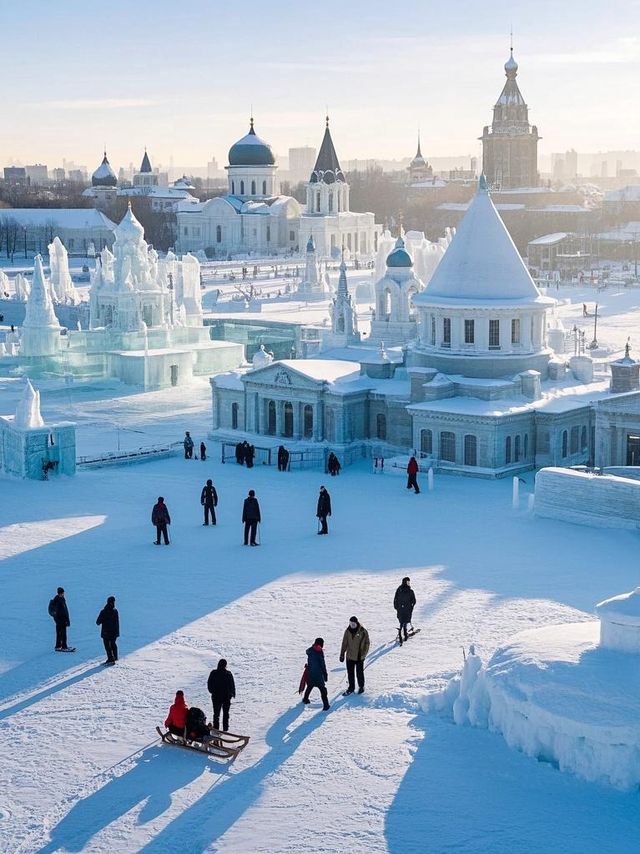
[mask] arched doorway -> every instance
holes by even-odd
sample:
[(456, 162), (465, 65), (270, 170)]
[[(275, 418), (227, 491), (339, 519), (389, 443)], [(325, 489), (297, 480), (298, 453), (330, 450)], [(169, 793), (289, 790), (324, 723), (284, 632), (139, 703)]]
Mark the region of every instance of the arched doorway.
[(233, 402), (231, 409), (231, 415), (232, 429), (238, 429), (238, 418), (239, 406), (237, 402)]
[(304, 438), (313, 438), (313, 409), (312, 405), (308, 404), (304, 406), (303, 413), (303, 434)]
[(464, 464), (468, 466), (477, 466), (477, 440), (475, 435), (465, 435), (464, 440)]
[(270, 435), (276, 435), (276, 408), (275, 401), (269, 399), (267, 407), (267, 433)]

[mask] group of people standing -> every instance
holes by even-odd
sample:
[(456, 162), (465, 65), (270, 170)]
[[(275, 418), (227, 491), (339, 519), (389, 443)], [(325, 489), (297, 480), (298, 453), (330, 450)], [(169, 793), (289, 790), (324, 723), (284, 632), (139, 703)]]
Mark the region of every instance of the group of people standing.
[[(115, 606), (115, 596), (108, 596), (106, 603), (97, 616), (96, 623), (101, 629), (101, 636), (107, 657), (103, 665), (110, 666), (115, 665), (118, 659), (117, 640), (120, 636), (119, 613)], [(48, 612), (54, 621), (56, 629), (55, 646), (55, 651), (62, 652), (75, 652), (75, 647), (68, 646), (67, 637), (67, 630), (70, 626), (70, 618), (64, 588), (58, 586), (56, 595), (49, 601)]]
[[(194, 454), (194, 443), (189, 431), (186, 431), (184, 441), (183, 439), (184, 455), (184, 459), (192, 459)], [(200, 443), (200, 460), (206, 461), (206, 445), (202, 440)], [(196, 453), (196, 460), (198, 457)]]
[(246, 465), (247, 468), (252, 468), (254, 464), (255, 452), (255, 446), (249, 443), (246, 441), (236, 443), (235, 454), (236, 462), (240, 465)]

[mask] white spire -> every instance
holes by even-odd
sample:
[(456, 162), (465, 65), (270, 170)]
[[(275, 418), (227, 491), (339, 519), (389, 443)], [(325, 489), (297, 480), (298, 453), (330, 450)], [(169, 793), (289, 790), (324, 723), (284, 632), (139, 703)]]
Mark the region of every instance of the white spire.
[(74, 304), (80, 303), (80, 298), (73, 284), (69, 270), (68, 255), (67, 251), (59, 237), (56, 236), (48, 247), (51, 276), (51, 288), (52, 296), (57, 303)]
[(23, 429), (30, 429), (41, 428), (45, 426), (40, 411), (40, 393), (33, 388), (29, 379), (27, 379), (24, 391), (22, 396), (18, 403), (14, 420), (14, 426)]
[(23, 324), (21, 342), (21, 356), (42, 356), (53, 355), (58, 352), (60, 340), (60, 325), (55, 314), (48, 285), (44, 275), (41, 255), (36, 255), (34, 261), (34, 275), (30, 294), (26, 306), (25, 318)]

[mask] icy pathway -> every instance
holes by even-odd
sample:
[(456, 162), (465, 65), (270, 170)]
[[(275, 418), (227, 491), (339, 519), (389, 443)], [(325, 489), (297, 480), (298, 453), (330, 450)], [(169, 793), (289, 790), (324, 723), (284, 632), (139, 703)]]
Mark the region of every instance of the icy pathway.
[[(563, 525), (511, 514), (509, 485), (440, 478), (436, 494), (408, 495), (400, 479), (354, 470), (328, 482), (335, 510), (330, 537), (316, 538), (313, 515), (317, 488), (325, 476), (171, 460), (143, 466), (84, 474), (71, 481), (10, 485), (12, 501), (0, 500), (0, 541), (6, 526), (20, 524), (30, 545), (2, 562), (4, 610), (0, 690), (0, 786), (0, 851), (182, 852), (286, 852), (306, 846), (310, 851), (532, 851), (556, 822), (574, 813), (561, 847), (565, 852), (607, 851), (594, 823), (599, 811), (613, 852), (634, 851), (639, 811), (634, 799), (584, 784), (507, 750), (498, 736), (458, 730), (419, 713), (416, 698), (425, 687), (441, 683), (461, 662), (461, 646), (475, 640), (485, 656), (517, 630), (582, 615), (596, 600), (636, 582), (635, 536)], [(238, 682), (239, 701), (232, 709), (232, 728), (252, 734), (252, 743), (232, 768), (152, 741), (154, 724), (162, 721), (177, 686), (208, 712), (205, 676), (221, 654), (227, 657)], [(344, 668), (336, 661), (342, 630), (353, 612), (371, 631), (372, 649), (365, 696), (343, 700)], [(303, 710), (295, 693), (307, 646), (318, 633), (325, 637), (333, 709), (325, 716), (317, 703)], [(420, 602), (415, 621), (424, 631), (400, 650), (388, 644), (394, 635), (393, 592), (403, 574), (410, 574)], [(119, 597), (122, 662), (105, 673), (94, 617), (110, 592)], [(72, 620), (70, 639), (80, 648), (74, 657), (53, 655), (46, 603), (58, 582), (67, 588)], [(240, 546), (239, 507), (249, 485), (256, 488), (265, 520), (261, 549)], [(150, 505), (159, 493), (168, 498), (176, 539), (169, 549), (151, 547)], [(204, 476), (212, 474), (221, 497), (218, 528), (201, 528), (198, 499)], [(64, 518), (55, 540), (46, 519)], [(542, 814), (545, 827), (532, 820), (532, 810)]]

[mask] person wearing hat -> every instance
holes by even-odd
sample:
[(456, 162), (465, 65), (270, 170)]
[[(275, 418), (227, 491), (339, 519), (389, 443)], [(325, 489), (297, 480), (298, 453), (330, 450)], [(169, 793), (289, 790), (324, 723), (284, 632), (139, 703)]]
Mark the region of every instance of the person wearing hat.
[(411, 623), (413, 609), (416, 603), (416, 597), (410, 585), (410, 577), (404, 577), (401, 584), (396, 590), (394, 598), (394, 608), (396, 611), (399, 623), (398, 639), (401, 646), (403, 641), (408, 639), (407, 625)]
[(118, 611), (115, 607), (115, 596), (109, 596), (105, 605), (99, 614), (96, 620), (96, 624), (101, 626), (101, 635), (107, 656), (107, 660), (103, 664), (107, 666), (114, 665), (118, 659), (118, 651), (116, 641), (119, 636), (119, 616)]
[(176, 692), (174, 703), (170, 707), (169, 712), (164, 725), (172, 734), (183, 737), (185, 731), (188, 709), (184, 697), (184, 693), (181, 689)]
[(316, 687), (319, 689), (323, 703), (323, 710), (326, 711), (330, 708), (326, 686), (328, 677), (323, 649), (324, 643), (323, 638), (319, 637), (315, 639), (313, 645), (306, 650), (307, 660), (306, 687), (302, 701), (303, 704), (310, 704), (310, 691)]
[(244, 524), (244, 545), (257, 546), (256, 537), (257, 527), (261, 520), (261, 516), (259, 504), (254, 490), (249, 490), (248, 496), (244, 501), (242, 517), (242, 521)]
[(324, 486), (321, 486), (318, 498), (316, 515), (321, 524), (321, 528), (318, 532), (319, 535), (328, 534), (327, 517), (331, 515), (331, 502), (329, 493)]
[(342, 643), (339, 661), (344, 662), (346, 656), (346, 661), (348, 680), (348, 687), (342, 696), (347, 696), (355, 692), (355, 676), (357, 676), (359, 694), (363, 694), (365, 685), (364, 672), (364, 661), (369, 650), (370, 642), (368, 631), (359, 622), (356, 616), (352, 616), (344, 633)]
[(169, 512), (162, 496), (160, 496), (157, 501), (152, 510), (151, 520), (156, 529), (157, 534), (155, 544), (160, 546), (161, 542), (161, 536), (163, 536), (165, 545), (169, 545), (167, 527), (171, 522)]
[(53, 618), (55, 624), (56, 630), (55, 651), (70, 651), (67, 642), (67, 629), (70, 625), (70, 621), (68, 608), (65, 597), (65, 592), (62, 587), (58, 587), (56, 596), (51, 599), (49, 603), (48, 610), (49, 615)]
[(203, 526), (209, 526), (209, 516), (211, 516), (211, 524), (216, 526), (216, 519), (215, 508), (218, 502), (218, 498), (217, 493), (211, 479), (208, 479), (201, 493), (201, 504), (204, 509), (204, 519)]

